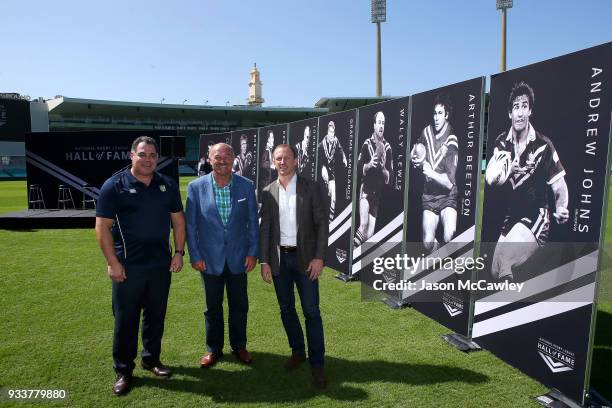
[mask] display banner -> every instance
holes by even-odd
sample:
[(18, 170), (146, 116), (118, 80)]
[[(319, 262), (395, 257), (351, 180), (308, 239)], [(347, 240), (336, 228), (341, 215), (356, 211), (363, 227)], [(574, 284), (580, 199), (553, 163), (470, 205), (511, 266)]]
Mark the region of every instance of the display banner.
[(24, 141), (24, 134), (31, 131), (30, 102), (25, 100), (11, 99), (4, 99), (0, 98), (0, 141), (15, 141), (20, 142)]
[[(468, 336), (471, 291), (466, 289), (456, 290), (432, 290), (430, 285), (437, 283), (451, 283), (450, 288), (457, 288), (456, 281), (471, 279), (471, 271), (463, 266), (468, 258), (474, 258), (474, 245), (480, 171), (480, 157), (482, 126), (481, 114), (483, 104), (484, 76), (445, 87), (413, 95), (411, 101), (410, 142), (405, 240), (404, 254), (411, 262), (404, 275), (404, 280), (414, 282), (414, 290), (404, 290), (403, 299), (421, 312), (462, 335)], [(453, 268), (445, 267), (451, 260)]]
[(287, 131), (288, 125), (286, 124), (282, 124), (259, 128), (258, 162), (258, 167), (257, 196), (260, 197), (262, 189), (278, 178), (275, 168), (272, 154), (275, 146), (288, 143)]
[(612, 75), (612, 42), (603, 45), (495, 75), (491, 79), (485, 182), (480, 255), (485, 262), (478, 279), (496, 285), (478, 293), (474, 311), (473, 338), (478, 344), (545, 385), (556, 389), (576, 402), (583, 403), (587, 389), (594, 325), (596, 287), (607, 200), (608, 158), (609, 147)]
[(317, 144), (317, 181), (327, 193), (327, 204), (329, 208), (329, 236), (325, 262), (326, 266), (336, 270), (345, 275), (350, 275), (351, 255), (350, 256), (352, 237), (351, 231), (353, 210), (353, 179), (355, 158), (356, 124), (357, 110), (352, 110), (319, 117), (319, 127), (322, 131)]
[(257, 170), (256, 159), (257, 155), (258, 131), (257, 129), (245, 129), (247, 130), (236, 131), (231, 134), (232, 147), (236, 156), (234, 162), (232, 170), (233, 172), (249, 179), (257, 186)]
[(313, 118), (289, 123), (289, 134), (288, 139), (290, 144), (295, 147), (298, 154), (298, 166), (296, 170), (298, 174), (312, 181), (316, 180), (316, 161), (318, 133), (318, 118)]
[(212, 168), (210, 164), (209, 157), (210, 147), (218, 143), (225, 143), (232, 145), (232, 132), (224, 132), (222, 133), (215, 133), (201, 134), (199, 142), (199, 161), (197, 167), (197, 173), (199, 177), (212, 171)]
[[(159, 146), (160, 136), (177, 136), (177, 131), (152, 131), (89, 131), (67, 132), (48, 132), (26, 133), (25, 138), (27, 180), (28, 190), (32, 184), (40, 186), (46, 209), (63, 208), (82, 208), (83, 198), (98, 199), (101, 184), (115, 173), (131, 165), (130, 153), (132, 143), (138, 136), (149, 136), (155, 139)], [(157, 171), (172, 177), (178, 184), (178, 159), (161, 156), (157, 164)], [(66, 185), (70, 190), (72, 201), (58, 205), (59, 185)], [(66, 199), (70, 196), (65, 191), (62, 198)]]
[(207, 160), (209, 152), (211, 146), (217, 143), (226, 143), (232, 145), (232, 132), (225, 132), (223, 133), (217, 133), (201, 134), (199, 144), (199, 154), (200, 160), (205, 159)]
[[(409, 98), (406, 97), (358, 108), (357, 150), (355, 204), (353, 219), (352, 263), (351, 275), (359, 274), (366, 269), (371, 272), (373, 260), (401, 247), (403, 236), (405, 172), (407, 145)], [(363, 280), (365, 276), (371, 277), (370, 273), (366, 273), (361, 277), (366, 286), (373, 283)]]

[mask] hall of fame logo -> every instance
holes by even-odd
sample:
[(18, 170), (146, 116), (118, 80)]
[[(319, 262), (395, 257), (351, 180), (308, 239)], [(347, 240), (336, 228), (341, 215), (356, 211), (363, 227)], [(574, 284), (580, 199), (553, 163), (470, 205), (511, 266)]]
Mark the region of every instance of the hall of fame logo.
[(442, 296), (442, 303), (444, 307), (447, 311), (451, 317), (454, 317), (461, 314), (464, 310), (464, 306), (463, 299), (447, 292), (444, 292)]
[(538, 353), (550, 370), (554, 373), (564, 372), (573, 370), (575, 365), (575, 357), (574, 353), (543, 338), (538, 338), (537, 349)]
[(336, 249), (336, 257), (339, 263), (341, 264), (345, 262), (347, 258), (347, 251), (343, 249), (337, 248)]

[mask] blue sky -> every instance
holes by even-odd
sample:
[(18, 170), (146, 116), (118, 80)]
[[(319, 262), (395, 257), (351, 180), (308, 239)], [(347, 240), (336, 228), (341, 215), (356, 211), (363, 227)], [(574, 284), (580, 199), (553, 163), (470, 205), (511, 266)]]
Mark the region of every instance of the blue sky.
[[(255, 61), (261, 73), (265, 106), (311, 106), (323, 96), (371, 96), (375, 94), (375, 25), (370, 22), (370, 0), (188, 0), (178, 1), (110, 0), (91, 2), (68, 0), (41, 1), (3, 0), (0, 15), (1, 58), (0, 63), (0, 92), (17, 92), (35, 97), (50, 98), (58, 94), (72, 97), (159, 103), (163, 97), (167, 103), (202, 105), (207, 99), (209, 105), (244, 104), (248, 95), (249, 71)], [(499, 69), (501, 17), (494, 0), (387, 0), (387, 21), (382, 27), (383, 95), (403, 96), (483, 75), (495, 74)], [(514, 0), (514, 7), (508, 11), (508, 69), (525, 65), (603, 43), (612, 41), (612, 0)]]

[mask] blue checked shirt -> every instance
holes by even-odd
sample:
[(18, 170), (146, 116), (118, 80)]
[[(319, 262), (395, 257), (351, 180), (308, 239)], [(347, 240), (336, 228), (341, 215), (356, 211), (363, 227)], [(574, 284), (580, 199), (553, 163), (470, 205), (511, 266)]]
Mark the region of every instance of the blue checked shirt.
[(212, 178), (213, 186), (213, 190), (215, 197), (216, 204), (221, 218), (223, 223), (223, 225), (227, 225), (231, 211), (231, 194), (232, 180), (224, 187), (220, 187), (216, 182), (214, 176)]

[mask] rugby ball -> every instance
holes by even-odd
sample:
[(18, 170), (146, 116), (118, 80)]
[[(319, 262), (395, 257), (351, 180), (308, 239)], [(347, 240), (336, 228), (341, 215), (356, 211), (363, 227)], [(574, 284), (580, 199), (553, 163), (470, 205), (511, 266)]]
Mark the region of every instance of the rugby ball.
[(507, 180), (510, 175), (512, 166), (511, 156), (510, 152), (504, 151), (503, 150), (495, 152), (486, 168), (485, 177), (486, 182), (490, 185), (496, 186), (503, 185)]
[(417, 165), (421, 163), (425, 160), (426, 152), (426, 148), (421, 143), (417, 143), (414, 147), (411, 159), (414, 162), (416, 166)]
[(321, 169), (321, 175), (323, 180), (327, 185), (329, 178), (328, 171), (326, 167), (324, 165)]

